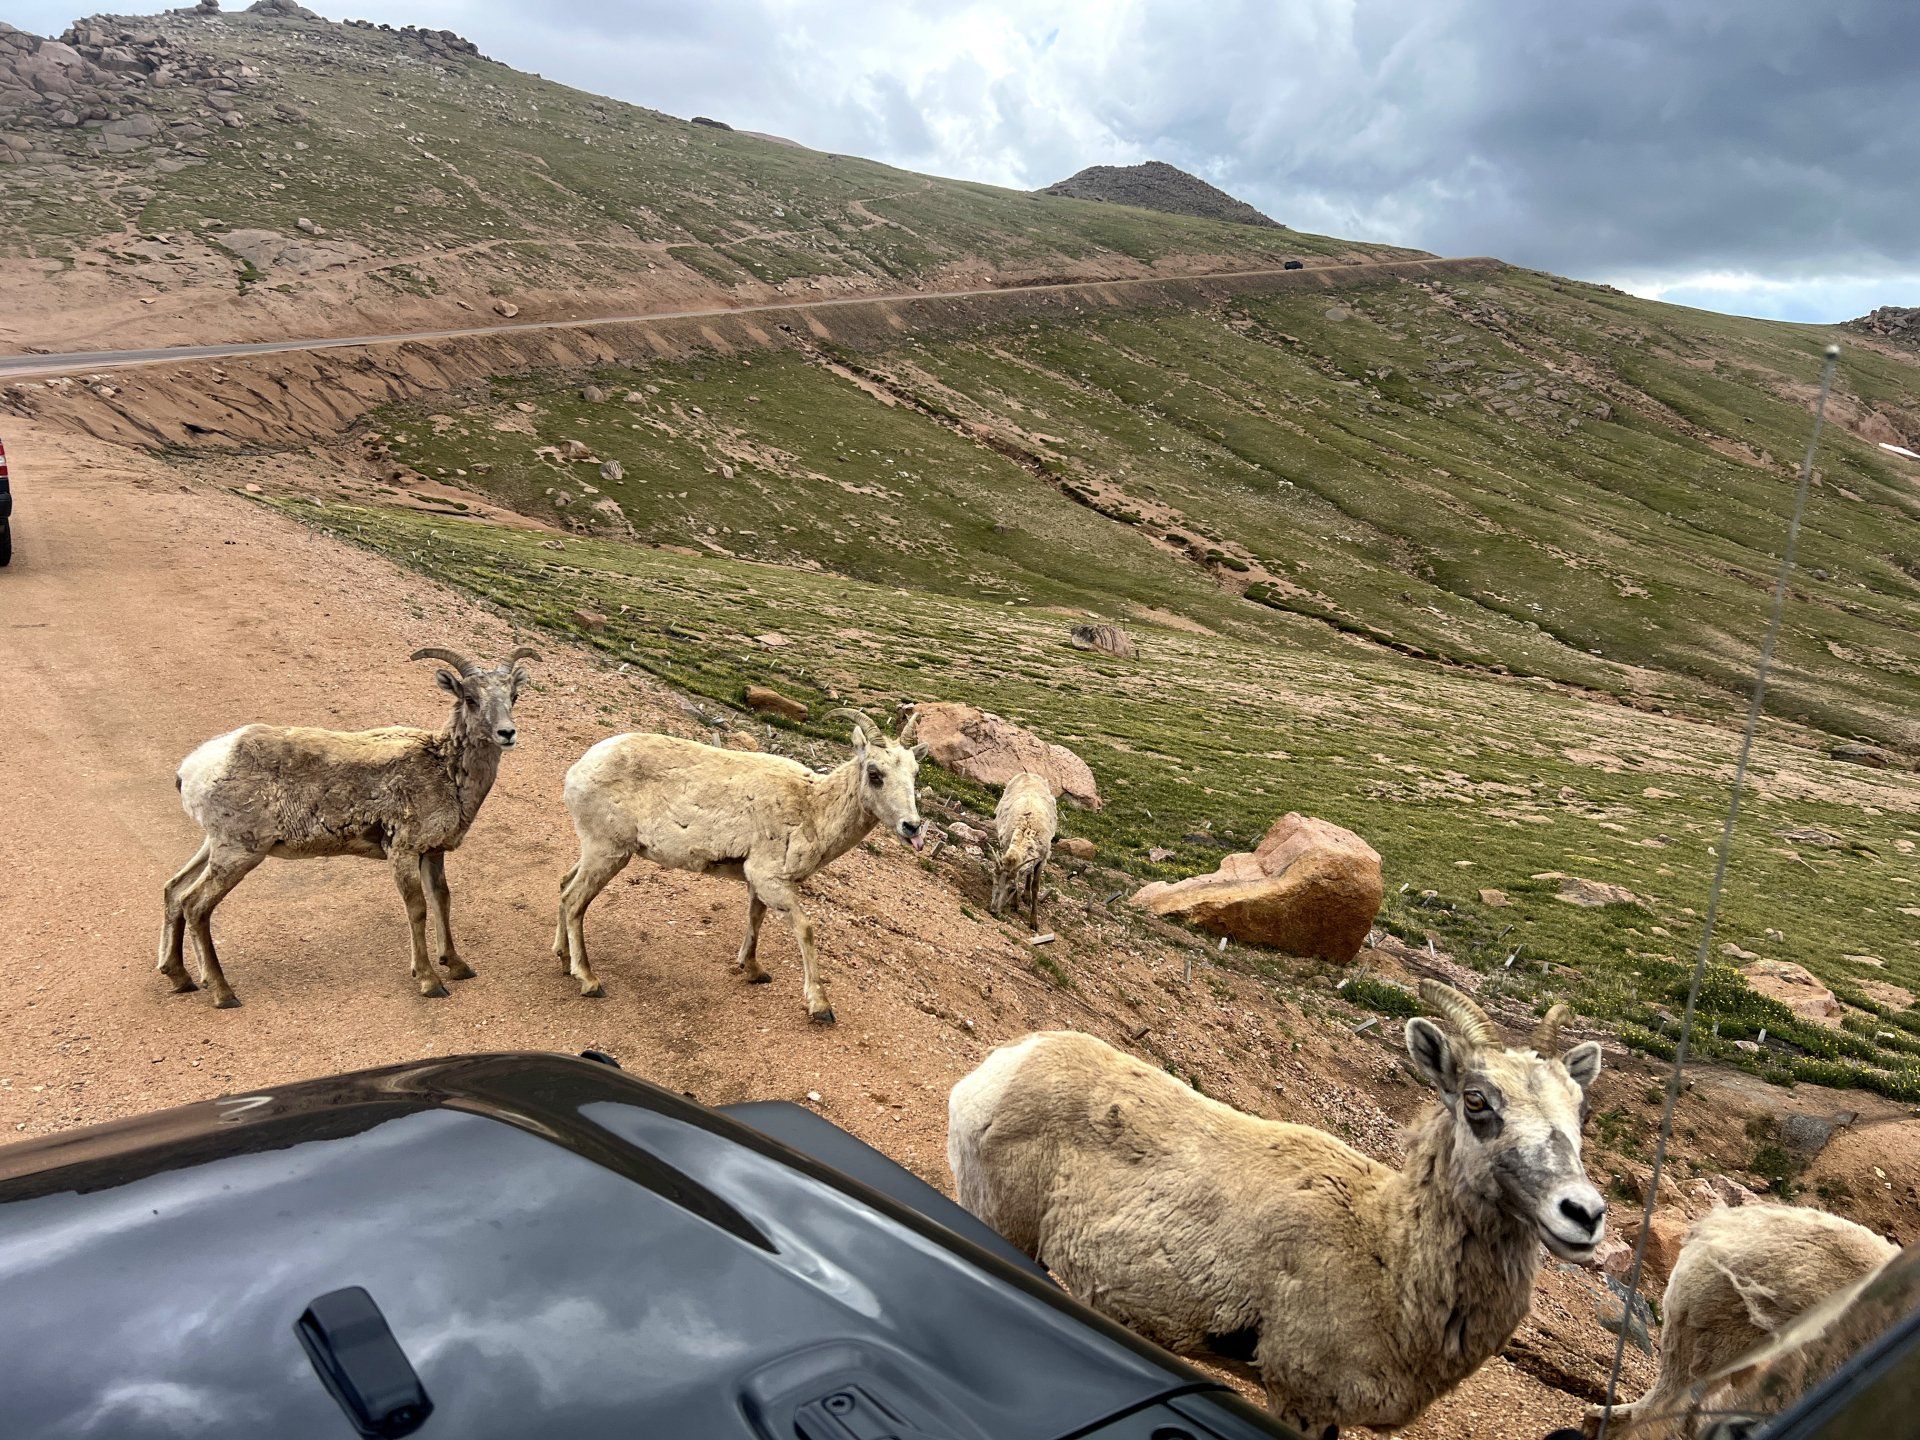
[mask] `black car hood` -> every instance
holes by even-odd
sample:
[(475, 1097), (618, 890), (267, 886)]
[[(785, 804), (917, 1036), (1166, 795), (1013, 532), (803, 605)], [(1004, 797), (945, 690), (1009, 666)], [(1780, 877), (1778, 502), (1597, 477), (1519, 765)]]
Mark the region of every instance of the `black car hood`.
[(598, 1064), (552, 1056), (508, 1055), (429, 1062), (232, 1097), (0, 1150), (0, 1362), (8, 1436), (345, 1437), (353, 1433), (298, 1344), (294, 1322), (317, 1295), (355, 1285), (371, 1294), (435, 1405), (422, 1436), (710, 1437), (794, 1440), (794, 1412), (856, 1373), (941, 1440), (1049, 1440), (1200, 1383), (1197, 1374), (1089, 1315), (1030, 1274), (715, 1113)]

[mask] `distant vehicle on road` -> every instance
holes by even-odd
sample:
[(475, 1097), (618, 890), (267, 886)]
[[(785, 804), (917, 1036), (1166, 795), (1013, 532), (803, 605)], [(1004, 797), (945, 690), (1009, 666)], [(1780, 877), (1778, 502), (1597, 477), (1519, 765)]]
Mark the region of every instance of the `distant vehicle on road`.
[(11, 520), (12, 506), (8, 467), (3, 440), (0, 443), (0, 567), (5, 567), (10, 562), (12, 551)]
[(1288, 270), (1299, 270), (1304, 268), (1303, 262), (1297, 259), (1291, 259), (1283, 262), (1283, 269)]

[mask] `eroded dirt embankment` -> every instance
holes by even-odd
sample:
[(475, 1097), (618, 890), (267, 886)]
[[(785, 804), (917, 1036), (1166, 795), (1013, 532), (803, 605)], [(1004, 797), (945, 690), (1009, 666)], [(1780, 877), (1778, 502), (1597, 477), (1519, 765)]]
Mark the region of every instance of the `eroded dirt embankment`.
[(862, 350), (889, 342), (906, 333), (939, 334), (1031, 318), (1063, 319), (1102, 311), (1191, 305), (1231, 295), (1327, 290), (1432, 276), (1489, 274), (1502, 267), (1495, 259), (1409, 261), (1187, 278), (1040, 285), (984, 292), (764, 306), (729, 312), (514, 328), (439, 339), (390, 341), (252, 356), (140, 364), (21, 380), (0, 388), (0, 410), (40, 419), (111, 442), (172, 448), (247, 448), (297, 445), (338, 435), (379, 405), (461, 389), (496, 375), (595, 367), (824, 341)]

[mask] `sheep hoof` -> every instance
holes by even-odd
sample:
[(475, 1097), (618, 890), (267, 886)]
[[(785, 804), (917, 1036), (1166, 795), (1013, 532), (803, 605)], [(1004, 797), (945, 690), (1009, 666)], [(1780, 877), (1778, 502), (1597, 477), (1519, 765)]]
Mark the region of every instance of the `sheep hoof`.
[(236, 995), (229, 991), (214, 998), (214, 1006), (221, 1009), (238, 1008), (241, 1003)]
[(172, 994), (188, 993), (196, 991), (199, 987), (190, 977), (183, 974), (178, 976), (170, 977)]
[(746, 974), (747, 983), (757, 985), (771, 983), (772, 977), (770, 973), (763, 970), (757, 970)]
[(425, 998), (448, 998), (451, 992), (437, 978), (432, 981), (420, 981), (420, 993)]
[(455, 981), (475, 978), (477, 972), (462, 959), (455, 957), (442, 962), (448, 978)]
[(809, 1020), (816, 1025), (828, 1026), (836, 1024), (836, 1017), (830, 1006), (816, 1011), (809, 1011)]
[(596, 980), (591, 985), (583, 985), (580, 993), (583, 998), (605, 998), (606, 993), (602, 984)]

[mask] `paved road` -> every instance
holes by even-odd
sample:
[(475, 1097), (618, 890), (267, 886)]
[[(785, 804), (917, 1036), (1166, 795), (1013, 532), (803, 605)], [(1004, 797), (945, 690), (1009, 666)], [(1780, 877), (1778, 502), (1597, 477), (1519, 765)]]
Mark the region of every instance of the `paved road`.
[[(536, 331), (579, 329), (673, 320), (829, 308), (897, 301), (962, 299), (1027, 290), (1058, 292), (1155, 284), (1171, 281), (1261, 277), (1283, 273), (1272, 269), (1017, 286), (1005, 286), (946, 291), (879, 294), (544, 321), (512, 321), (453, 328), (352, 336), (300, 338), (276, 341), (40, 355), (0, 356), (0, 380), (100, 371), (200, 359), (220, 359)], [(1331, 271), (1341, 274), (1388, 267), (1449, 267), (1463, 262), (1441, 258), (1308, 266), (1306, 272)]]

